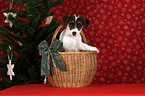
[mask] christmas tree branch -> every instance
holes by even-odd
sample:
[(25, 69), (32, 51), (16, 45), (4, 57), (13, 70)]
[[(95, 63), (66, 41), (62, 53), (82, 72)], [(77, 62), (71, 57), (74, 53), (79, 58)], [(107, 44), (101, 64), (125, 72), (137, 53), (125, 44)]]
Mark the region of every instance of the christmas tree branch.
[[(0, 50), (2, 50), (4, 54), (7, 54), (7, 50), (2, 48), (0, 48)], [(6, 56), (6, 58), (7, 58), (7, 57)]]
[[(23, 30), (23, 32), (26, 32), (24, 33), (28, 38), (30, 35), (33, 35), (34, 32), (35, 32), (35, 31), (33, 27), (31, 27), (31, 25), (29, 24), (29, 22), (26, 22), (18, 18), (15, 18), (10, 15), (8, 16), (8, 19), (17, 27), (17, 29), (19, 29), (19, 30)], [(15, 33), (17, 33), (15, 32)], [(29, 32), (31, 32), (29, 33)], [(13, 31), (14, 32), (14, 31)], [(31, 34), (30, 33), (31, 33)], [(18, 41), (19, 41), (19, 40)], [(24, 40), (23, 41), (24, 41)]]
[(16, 42), (15, 40), (20, 41), (19, 38), (18, 38), (14, 35), (12, 34), (6, 29), (1, 26), (0, 27), (0, 33), (11, 41), (17, 46), (14, 47), (19, 48), (19, 46)]
[[(0, 50), (3, 50), (4, 53), (7, 54), (7, 49), (8, 49), (10, 45), (6, 43), (0, 43)], [(15, 51), (19, 53), (20, 53), (20, 49), (19, 51), (20, 47), (19, 49), (13, 46), (10, 46), (14, 49), (12, 50)]]
[[(5, 67), (7, 63), (3, 61), (7, 61), (8, 60), (2, 57), (0, 59), (0, 69)], [(3, 73), (4, 72), (0, 72), (1, 74), (0, 75), (5, 75), (1, 73)]]
[[(23, 6), (30, 0), (13, 0), (13, 4), (15, 4)], [(10, 2), (12, 2), (12, 0), (7, 0)]]
[[(22, 35), (24, 35), (21, 33), (25, 33), (25, 31), (17, 28), (16, 26), (10, 27), (9, 25), (5, 25), (4, 28), (5, 28), (12, 32), (16, 34), (19, 33)], [(16, 32), (16, 30), (17, 30), (17, 31)]]
[(9, 22), (10, 20), (13, 24), (14, 25), (18, 25), (16, 26), (23, 30), (24, 28), (25, 30), (31, 26), (29, 23), (18, 18), (17, 17), (15, 18), (10, 15), (8, 16)]
[(41, 21), (45, 19), (49, 16), (51, 16), (55, 13), (54, 12), (46, 10), (42, 15), (40, 19)]
[(9, 46), (12, 46), (17, 47), (18, 45), (19, 44), (16, 45), (10, 41), (3, 38), (0, 38), (0, 40), (5, 42), (9, 44), (11, 45)]
[(57, 1), (52, 0), (48, 0), (47, 6), (51, 7), (55, 7), (63, 3), (65, 1), (63, 0), (55, 0)]
[[(18, 42), (22, 43), (22, 44), (26, 42), (26, 38), (24, 36), (26, 32), (24, 32), (24, 30), (22, 30), (16, 27), (16, 26), (11, 27), (9, 25), (5, 25), (4, 28), (8, 29), (8, 30), (10, 30), (11, 32), (14, 32), (16, 37), (18, 37), (20, 41), (17, 41), (17, 44)], [(19, 44), (21, 46), (21, 45)], [(17, 30), (17, 31), (16, 30)], [(23, 33), (24, 33), (24, 34)], [(21, 42), (20, 41), (21, 41)]]
[(21, 10), (19, 10), (9, 9), (4, 12), (8, 13), (11, 12), (12, 13), (16, 13), (17, 15), (17, 16), (27, 19), (26, 13), (28, 12)]
[[(36, 37), (37, 35), (36, 40), (37, 42), (42, 42), (40, 41), (45, 40), (43, 39), (48, 37), (48, 33), (49, 35), (52, 31), (53, 32), (55, 31), (51, 29), (54, 28), (56, 26), (55, 24), (59, 25), (57, 21), (55, 20), (57, 19), (53, 19), (51, 23), (48, 25), (44, 27), (39, 29), (36, 34), (37, 34)], [(53, 27), (51, 27), (52, 25)], [(38, 44), (40, 43), (36, 43)], [(50, 32), (50, 30), (51, 30), (51, 31)], [(54, 25), (55, 25), (55, 26), (54, 26)]]
[(6, 67), (7, 63), (3, 63), (3, 65), (1, 62), (1, 66), (0, 70), (2, 68), (3, 69), (1, 73), (0, 71), (0, 75), (4, 76), (7, 75), (7, 71), (6, 73), (7, 68)]

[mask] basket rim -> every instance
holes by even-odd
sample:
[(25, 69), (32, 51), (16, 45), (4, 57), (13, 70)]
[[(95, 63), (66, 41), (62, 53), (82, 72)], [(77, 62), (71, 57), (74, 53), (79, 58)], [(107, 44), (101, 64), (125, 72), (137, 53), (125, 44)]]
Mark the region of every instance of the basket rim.
[(95, 51), (85, 51), (81, 52), (57, 52), (60, 54), (97, 54), (97, 52)]

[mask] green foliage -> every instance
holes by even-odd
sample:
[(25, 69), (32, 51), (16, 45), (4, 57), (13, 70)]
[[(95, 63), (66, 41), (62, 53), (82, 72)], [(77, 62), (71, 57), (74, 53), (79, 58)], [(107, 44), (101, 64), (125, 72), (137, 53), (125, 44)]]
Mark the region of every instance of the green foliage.
[[(42, 83), (42, 80), (39, 79), (43, 78), (40, 76), (41, 62), (41, 57), (39, 56), (38, 49), (38, 45), (41, 41), (46, 40), (50, 40), (52, 37), (53, 33), (55, 30), (60, 24), (54, 17), (52, 21), (49, 25), (48, 25), (41, 27), (42, 23), (43, 20), (47, 17), (54, 14), (52, 11), (50, 11), (52, 7), (55, 7), (63, 3), (63, 0), (17, 0), (13, 0), (13, 3), (25, 7), (26, 10), (20, 10), (8, 9), (4, 12), (8, 13), (9, 12), (15, 13), (18, 15), (15, 18), (11, 15), (8, 16), (8, 19), (12, 22), (13, 26), (11, 27), (8, 25), (3, 26), (5, 27), (0, 26), (0, 34), (1, 34), (6, 38), (0, 38), (0, 41), (4, 41), (6, 43), (1, 44), (0, 42), (0, 51), (1, 49), (5, 53), (5, 57), (0, 58), (0, 69), (4, 69), (0, 72), (0, 76), (1, 75), (5, 76), (5, 79), (1, 82), (0, 80), (0, 90), (2, 90), (9, 87), (14, 85), (25, 84), (29, 84)], [(7, 52), (8, 46), (11, 46), (14, 52), (19, 54), (19, 56), (13, 56), (13, 58), (12, 62), (15, 66), (14, 68), (15, 76), (14, 76), (12, 81), (9, 80), (9, 76), (7, 76), (7, 65), (8, 61), (7, 56)], [(12, 0), (9, 0), (9, 2), (12, 2)]]

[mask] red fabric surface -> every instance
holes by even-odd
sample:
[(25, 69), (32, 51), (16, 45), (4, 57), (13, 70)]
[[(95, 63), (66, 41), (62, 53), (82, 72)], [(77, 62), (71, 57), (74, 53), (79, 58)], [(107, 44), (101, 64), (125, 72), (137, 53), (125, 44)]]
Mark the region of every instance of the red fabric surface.
[(106, 85), (100, 84), (101, 85), (94, 84), (88, 87), (76, 88), (56, 88), (52, 87), (48, 84), (43, 85), (45, 84), (39, 85), (40, 84), (36, 85), (28, 85), (14, 86), (10, 88), (4, 90), (0, 92), (0, 96), (4, 96), (2, 95), (9, 96), (33, 96), (31, 95), (40, 96), (70, 96), (101, 96), (107, 95), (108, 96), (124, 96), (129, 95), (134, 96), (132, 95), (138, 96), (140, 95), (145, 96), (145, 84), (110, 84)]
[[(55, 8), (53, 8), (54, 14), (55, 12), (54, 17), (55, 17), (61, 22), (61, 18), (64, 16), (71, 14), (79, 14), (85, 17), (90, 20), (90, 25), (87, 30), (84, 30), (85, 33), (88, 41), (89, 45), (95, 46), (100, 50), (100, 54), (97, 55), (98, 61), (98, 68), (96, 74), (94, 78), (93, 83), (99, 84), (106, 83), (110, 84), (111, 83), (145, 83), (145, 0), (63, 0), (65, 1), (62, 5)], [(5, 18), (2, 13), (9, 7), (9, 3), (5, 0), (0, 0), (0, 25), (4, 25), (5, 23), (4, 22)], [(12, 7), (16, 9), (21, 9), (21, 7), (15, 6)], [(0, 58), (2, 54), (3, 55), (1, 51), (0, 52)]]

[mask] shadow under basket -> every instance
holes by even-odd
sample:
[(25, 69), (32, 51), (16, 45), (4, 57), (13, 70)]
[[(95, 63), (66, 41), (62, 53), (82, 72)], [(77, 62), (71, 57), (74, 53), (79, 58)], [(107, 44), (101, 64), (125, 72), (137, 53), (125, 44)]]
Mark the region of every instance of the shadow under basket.
[[(90, 52), (59, 52), (60, 55), (63, 61), (64, 63), (65, 61), (66, 66), (68, 71), (66, 72), (62, 72), (57, 68), (56, 68), (53, 66), (51, 68), (51, 74), (47, 75), (48, 80), (50, 84), (54, 87), (68, 88), (77, 87), (86, 87), (90, 85), (96, 72), (97, 68), (97, 61), (96, 54), (98, 53), (94, 52), (88, 51)], [(57, 37), (56, 36), (56, 35), (62, 26), (63, 25), (60, 25), (55, 32), (53, 38)], [(86, 43), (85, 39), (87, 38), (83, 39)], [(53, 63), (53, 61), (51, 65), (54, 65)], [(84, 37), (83, 34), (82, 37)]]

